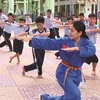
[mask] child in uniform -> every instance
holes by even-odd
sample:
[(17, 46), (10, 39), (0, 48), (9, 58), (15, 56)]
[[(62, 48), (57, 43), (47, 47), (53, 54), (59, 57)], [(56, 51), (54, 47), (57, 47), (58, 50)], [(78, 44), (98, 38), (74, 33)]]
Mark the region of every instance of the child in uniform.
[[(41, 49), (39, 49), (35, 48), (34, 51), (34, 52), (32, 52), (33, 54), (35, 51), (36, 60), (36, 65), (34, 62), (31, 64), (23, 67), (23, 69), (22, 74), (25, 75), (25, 72), (32, 71), (30, 70), (38, 69), (38, 77), (36, 78), (43, 78), (42, 75), (42, 67), (44, 59), (45, 54), (45, 50)], [(38, 16), (40, 17), (37, 17), (35, 21), (37, 26), (37, 29), (33, 29), (32, 31), (29, 31), (29, 34), (37, 37), (38, 38), (47, 38), (50, 34), (49, 29), (44, 28), (44, 18), (42, 16)]]
[[(92, 63), (92, 73), (90, 74), (95, 75), (96, 75), (96, 68), (98, 61), (98, 56), (97, 58), (96, 53), (94, 56), (88, 57), (85, 59), (85, 62), (88, 64)], [(95, 24), (96, 22), (96, 15), (92, 13), (88, 15), (89, 21), (88, 19), (89, 23), (89, 24), (86, 25), (86, 30), (91, 29), (98, 29), (99, 27)], [(93, 43), (94, 44), (96, 44), (97, 36), (97, 32), (87, 32), (87, 35), (89, 38)]]
[(32, 24), (32, 19), (31, 19), (29, 14), (26, 14), (26, 19), (25, 17), (26, 23), (27, 24), (28, 24), (27, 28), (28, 26), (28, 30), (25, 30), (28, 32), (30, 29), (30, 24)]
[(50, 34), (49, 38), (55, 38), (55, 32), (54, 32), (52, 20), (53, 20), (55, 19), (51, 16), (52, 12), (49, 8), (47, 11), (47, 16), (44, 16), (45, 20), (44, 25), (44, 27), (49, 29), (50, 30)]
[(12, 51), (12, 47), (11, 42), (9, 39), (11, 37), (12, 29), (12, 27), (8, 24), (12, 24), (10, 23), (14, 24), (13, 17), (14, 19), (14, 15), (11, 13), (9, 13), (8, 16), (8, 20), (4, 20), (6, 21), (0, 23), (4, 24), (3, 27), (4, 25), (4, 30), (3, 37), (4, 35), (4, 40), (1, 44), (0, 42), (0, 47), (5, 47), (3, 46), (8, 45), (10, 51)]
[(59, 30), (59, 25), (63, 24), (62, 23), (61, 20), (58, 15), (55, 15), (55, 17), (53, 21), (52, 19), (53, 27), (53, 28), (58, 39), (59, 37), (60, 39)]
[[(64, 27), (64, 35), (65, 37), (69, 36), (70, 25), (71, 25), (73, 21), (73, 17), (71, 16), (67, 18), (67, 23), (66, 21), (65, 25), (61, 25)], [(59, 55), (60, 56), (59, 52), (56, 52), (55, 55), (58, 60)]]
[[(3, 23), (6, 19), (7, 21), (7, 16), (2, 13), (2, 9), (0, 9), (0, 21), (3, 21)], [(3, 28), (4, 28), (3, 24), (0, 24), (0, 39), (2, 34), (3, 36)]]
[[(15, 40), (14, 38), (13, 45), (13, 50), (16, 54), (10, 57), (10, 59), (9, 63), (11, 63), (11, 62), (16, 56), (17, 60), (17, 64), (20, 64), (20, 60), (19, 56), (22, 54), (23, 48), (23, 41), (18, 38), (16, 38)], [(20, 18), (19, 21), (19, 25), (15, 24), (11, 24), (13, 30), (15, 35), (17, 35), (26, 31), (27, 30), (27, 26), (23, 25), (25, 24), (25, 19), (24, 18)]]
[[(71, 25), (73, 21), (73, 16), (72, 18), (71, 16), (67, 18), (67, 23), (66, 21), (65, 25), (69, 25), (70, 26)], [(69, 36), (69, 30), (71, 29), (65, 26), (64, 29), (64, 36)]]

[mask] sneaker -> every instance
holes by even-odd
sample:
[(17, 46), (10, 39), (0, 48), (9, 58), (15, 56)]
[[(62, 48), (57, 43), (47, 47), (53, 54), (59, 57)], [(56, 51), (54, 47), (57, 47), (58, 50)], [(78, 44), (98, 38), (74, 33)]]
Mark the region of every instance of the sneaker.
[(39, 95), (37, 100), (42, 100), (42, 95), (41, 94)]

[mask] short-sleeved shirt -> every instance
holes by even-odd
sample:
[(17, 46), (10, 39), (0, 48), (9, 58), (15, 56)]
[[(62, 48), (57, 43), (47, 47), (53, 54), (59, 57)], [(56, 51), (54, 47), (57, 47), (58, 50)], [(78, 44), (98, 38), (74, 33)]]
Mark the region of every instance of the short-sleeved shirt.
[(70, 29), (66, 27), (64, 29), (64, 35), (68, 35), (69, 37), (69, 31)]
[[(86, 33), (90, 40), (95, 44), (96, 44), (97, 34), (98, 33), (92, 32), (88, 32), (90, 33)], [(99, 28), (98, 25), (95, 24), (92, 28), (91, 28), (89, 24), (86, 25), (86, 30), (91, 29), (95, 29)]]
[[(41, 33), (37, 27), (37, 29), (31, 30), (29, 31), (29, 35), (35, 34), (39, 34), (49, 32), (49, 29), (45, 28), (44, 29)], [(35, 36), (38, 38), (44, 38), (44, 39), (48, 37), (49, 36)]]
[[(3, 21), (7, 20), (7, 16), (3, 14), (0, 16), (0, 21), (1, 21), (5, 22)], [(1, 27), (3, 25), (1, 24), (0, 24)]]
[[(12, 26), (10, 25), (4, 24), (4, 29), (3, 30), (8, 33), (11, 34), (12, 30)], [(16, 22), (12, 21), (13, 22), (9, 22), (13, 24)], [(7, 19), (5, 22), (8, 22), (9, 23)]]
[(26, 23), (30, 24), (31, 22), (32, 24), (32, 20), (33, 19), (30, 18), (26, 19)]
[(44, 16), (45, 20), (44, 24), (45, 28), (50, 28), (48, 29), (53, 28), (53, 25), (51, 19), (53, 19), (53, 17), (48, 18), (47, 16)]
[[(58, 23), (53, 23), (53, 26), (54, 28), (58, 28), (59, 25)], [(61, 19), (57, 20), (58, 22), (61, 22)], [(56, 20), (56, 19), (55, 19)]]
[[(32, 22), (32, 20), (33, 19), (30, 18), (26, 19), (26, 23), (29, 24), (33, 23)], [(30, 26), (27, 26), (28, 29)]]
[(86, 25), (88, 25), (88, 21), (86, 20), (83, 21), (79, 20), (82, 22)]
[[(12, 30), (13, 30), (15, 35), (21, 34), (22, 33), (26, 31), (27, 30), (27, 26), (26, 25), (22, 27), (18, 26), (20, 25), (15, 24), (11, 24), (12, 28)], [(20, 40), (19, 38), (18, 40)]]

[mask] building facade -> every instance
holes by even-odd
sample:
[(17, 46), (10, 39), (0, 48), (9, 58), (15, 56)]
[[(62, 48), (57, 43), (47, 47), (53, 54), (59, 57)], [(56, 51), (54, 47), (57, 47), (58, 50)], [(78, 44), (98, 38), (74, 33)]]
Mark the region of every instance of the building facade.
[(54, 14), (54, 0), (0, 0), (0, 8), (4, 9), (3, 10), (3, 14), (4, 12), (6, 14), (10, 12), (16, 14), (14, 15), (27, 14), (27, 13), (30, 14), (37, 14), (37, 15), (41, 13), (44, 13), (47, 9), (51, 9)]
[(52, 11), (53, 16), (54, 14), (55, 13), (59, 13), (60, 17), (63, 17), (64, 18), (73, 14), (75, 14), (77, 17), (79, 13), (82, 12), (84, 13), (87, 18), (87, 15), (92, 12), (95, 13), (100, 10), (100, 0), (0, 0), (0, 8), (4, 9), (3, 10), (3, 13), (8, 14), (10, 12), (15, 13), (13, 14), (17, 15), (32, 14), (36, 16), (40, 14), (41, 13), (45, 14), (45, 13), (47, 9), (51, 9)]
[(59, 13), (61, 17), (65, 17), (69, 16), (73, 14), (77, 16), (79, 15), (79, 13), (83, 12), (85, 14), (86, 18), (88, 14), (92, 12), (92, 13), (96, 13), (97, 15), (97, 12), (100, 8), (100, 0), (55, 0), (55, 13), (59, 12)]

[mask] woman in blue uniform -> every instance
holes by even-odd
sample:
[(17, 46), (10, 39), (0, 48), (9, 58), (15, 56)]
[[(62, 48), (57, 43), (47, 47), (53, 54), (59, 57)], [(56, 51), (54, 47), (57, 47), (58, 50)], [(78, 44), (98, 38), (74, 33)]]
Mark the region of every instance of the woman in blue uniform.
[[(27, 41), (30, 40), (29, 45), (34, 48), (42, 49), (47, 50), (59, 50), (60, 56), (60, 57), (62, 60), (58, 67), (56, 71), (56, 77), (59, 84), (62, 88), (64, 91), (64, 95), (58, 96), (51, 96), (48, 94), (44, 94), (39, 97), (41, 97), (40, 100), (81, 100), (81, 95), (80, 91), (78, 87), (81, 81), (82, 81), (82, 77), (83, 75), (81, 67), (84, 62), (84, 59), (89, 56), (93, 56), (95, 53), (95, 47), (91, 41), (88, 38), (85, 32), (85, 26), (82, 22), (78, 21), (73, 22), (73, 23), (70, 28), (69, 36), (67, 37), (56, 39), (45, 39), (31, 38), (32, 37), (28, 38), (26, 36), (23, 40), (23, 41)], [(83, 76), (84, 80), (86, 79)]]

